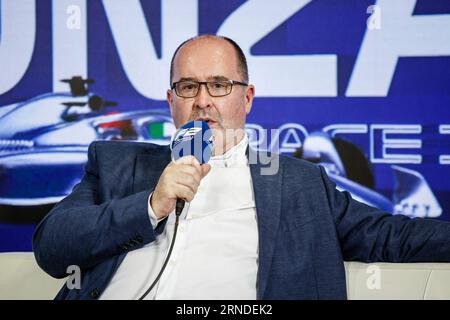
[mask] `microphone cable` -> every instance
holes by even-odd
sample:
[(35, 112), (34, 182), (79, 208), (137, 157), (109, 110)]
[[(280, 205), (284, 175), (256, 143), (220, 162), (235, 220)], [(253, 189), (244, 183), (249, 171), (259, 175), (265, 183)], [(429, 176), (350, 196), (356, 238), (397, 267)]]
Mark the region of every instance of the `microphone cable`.
[(177, 233), (179, 221), (179, 218), (181, 214), (185, 204), (185, 200), (178, 199), (176, 203), (176, 207), (175, 212), (176, 215), (174, 227), (174, 232), (169, 251), (161, 269), (159, 273), (152, 284), (151, 285), (142, 296), (137, 299), (139, 300), (143, 300), (151, 291), (159, 280), (163, 273), (170, 258), (174, 245)]

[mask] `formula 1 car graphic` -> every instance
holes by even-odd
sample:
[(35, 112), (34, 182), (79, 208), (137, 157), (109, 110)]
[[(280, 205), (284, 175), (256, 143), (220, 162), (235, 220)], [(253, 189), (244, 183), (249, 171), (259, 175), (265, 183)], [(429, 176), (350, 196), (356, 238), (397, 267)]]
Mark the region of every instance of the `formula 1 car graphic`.
[(341, 138), (331, 137), (323, 132), (314, 132), (306, 137), (301, 148), (297, 149), (293, 156), (307, 160), (322, 165), (331, 179), (336, 183), (338, 189), (350, 192), (353, 198), (359, 201), (394, 214), (401, 214), (413, 217), (427, 217), (432, 218), (439, 217), (442, 213), (442, 208), (425, 179), (419, 172), (395, 165), (391, 166), (395, 179), (395, 187), (391, 200), (374, 190), (374, 177), (369, 162), (362, 151), (354, 144)]
[(143, 141), (160, 144), (168, 144), (175, 128), (169, 113), (162, 110), (135, 110), (119, 112), (113, 109), (118, 103), (104, 100), (101, 96), (89, 92), (87, 85), (93, 83), (93, 80), (75, 77), (63, 81), (70, 85), (70, 92), (52, 93), (40, 95), (29, 100), (0, 108), (0, 205), (4, 214), (7, 206), (34, 206), (54, 204), (68, 194), (83, 175), (83, 167), (87, 159), (87, 147), (94, 140), (130, 140)]
[[(18, 217), (18, 212), (30, 207), (36, 215), (36, 206), (44, 206), (44, 212), (32, 221), (38, 221), (49, 208), (68, 194), (83, 175), (83, 167), (87, 159), (87, 147), (94, 140), (126, 140), (143, 141), (161, 144), (168, 144), (175, 129), (170, 114), (164, 110), (130, 110), (119, 112), (114, 110), (115, 102), (107, 101), (100, 96), (89, 92), (87, 85), (92, 84), (93, 80), (75, 77), (63, 81), (70, 85), (70, 92), (44, 94), (23, 102), (0, 108), (0, 222), (7, 211), (11, 211), (10, 217)], [(403, 214), (414, 217), (437, 217), (441, 215), (442, 209), (426, 181), (419, 172), (397, 166), (392, 166), (396, 179), (396, 187), (391, 200), (374, 190), (374, 179), (369, 163), (362, 152), (353, 143), (319, 132), (308, 135), (305, 139), (302, 147), (293, 155), (325, 166), (331, 179), (335, 181), (338, 188), (347, 190), (358, 200), (394, 214)]]

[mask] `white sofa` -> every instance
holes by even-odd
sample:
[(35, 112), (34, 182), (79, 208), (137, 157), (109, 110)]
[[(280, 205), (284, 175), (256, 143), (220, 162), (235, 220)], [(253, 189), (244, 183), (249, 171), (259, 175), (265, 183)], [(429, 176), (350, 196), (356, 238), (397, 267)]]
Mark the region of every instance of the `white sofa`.
[[(450, 299), (450, 263), (407, 263), (403, 264), (385, 263), (367, 264), (355, 262), (346, 262), (347, 291), (349, 299), (412, 299), (416, 300), (429, 299)], [(0, 253), (0, 300), (11, 299), (37, 299), (41, 300), (52, 299), (64, 283), (65, 279), (54, 279), (43, 272), (37, 265), (32, 253)]]

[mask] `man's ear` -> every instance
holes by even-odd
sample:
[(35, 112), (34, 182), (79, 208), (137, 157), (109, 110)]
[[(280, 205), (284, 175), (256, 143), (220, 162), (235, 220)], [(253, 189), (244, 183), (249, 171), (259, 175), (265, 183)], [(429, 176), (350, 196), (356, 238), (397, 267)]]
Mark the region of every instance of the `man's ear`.
[(173, 91), (170, 89), (167, 90), (167, 94), (166, 98), (169, 105), (170, 111), (173, 119), (174, 113), (173, 107), (174, 109), (173, 102)]
[(246, 87), (245, 94), (246, 103), (245, 106), (246, 114), (249, 114), (251, 110), (252, 104), (254, 97), (255, 93), (255, 89), (254, 85), (249, 85)]

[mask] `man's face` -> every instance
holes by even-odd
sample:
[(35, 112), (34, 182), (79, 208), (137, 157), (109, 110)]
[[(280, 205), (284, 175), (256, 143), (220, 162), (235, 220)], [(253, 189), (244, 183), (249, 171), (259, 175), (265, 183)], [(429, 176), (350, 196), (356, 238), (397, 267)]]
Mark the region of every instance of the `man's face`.
[[(210, 97), (205, 85), (201, 85), (197, 96), (192, 98), (184, 98), (177, 96), (174, 90), (167, 90), (167, 98), (174, 121), (177, 128), (192, 120), (206, 120), (213, 132), (214, 140), (214, 154), (222, 154), (242, 139), (246, 116), (250, 111), (254, 93), (254, 86), (234, 85), (230, 94), (222, 97)], [(208, 37), (191, 41), (182, 47), (175, 58), (174, 62), (172, 83), (182, 80), (206, 81), (223, 80), (233, 80), (244, 82), (238, 68), (238, 60), (233, 46), (223, 39), (212, 38)], [(226, 139), (226, 129), (238, 129), (239, 134), (233, 139)]]

